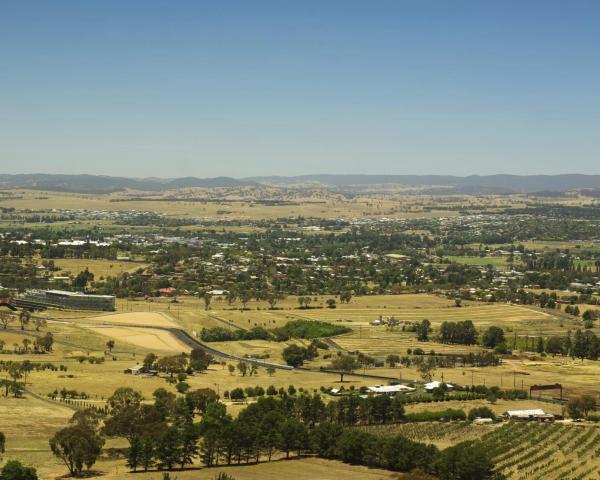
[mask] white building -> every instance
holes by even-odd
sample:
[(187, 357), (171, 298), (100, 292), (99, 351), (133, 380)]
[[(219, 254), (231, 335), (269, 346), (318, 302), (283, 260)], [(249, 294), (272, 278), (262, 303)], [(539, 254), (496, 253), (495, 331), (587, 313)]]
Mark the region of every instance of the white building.
[(446, 387), (450, 389), (454, 388), (454, 386), (448, 383), (437, 381), (433, 381), (424, 385), (424, 389), (428, 391), (435, 390), (433, 389), (438, 388), (441, 386), (445, 383)]
[(405, 385), (397, 384), (399, 385), (378, 385), (370, 387), (367, 389), (369, 393), (388, 394), (392, 395), (398, 393), (406, 393), (411, 392), (415, 390), (415, 388), (409, 387)]

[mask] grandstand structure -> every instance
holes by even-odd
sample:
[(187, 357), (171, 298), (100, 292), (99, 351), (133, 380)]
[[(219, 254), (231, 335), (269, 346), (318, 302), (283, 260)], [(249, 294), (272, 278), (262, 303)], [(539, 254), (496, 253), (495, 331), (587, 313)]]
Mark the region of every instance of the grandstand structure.
[(107, 295), (91, 295), (78, 292), (73, 292), (61, 290), (29, 290), (12, 301), (13, 305), (23, 308), (28, 308), (32, 310), (50, 308), (57, 308), (83, 310), (115, 311), (115, 296)]

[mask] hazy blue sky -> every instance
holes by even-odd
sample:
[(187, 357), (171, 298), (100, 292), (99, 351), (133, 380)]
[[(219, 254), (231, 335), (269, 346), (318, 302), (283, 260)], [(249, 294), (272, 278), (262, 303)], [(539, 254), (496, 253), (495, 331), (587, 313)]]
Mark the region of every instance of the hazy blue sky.
[(162, 1), (0, 0), (0, 172), (96, 173), (131, 176), (234, 176), (318, 173), (461, 173), (600, 173), (600, 1), (590, 0), (473, 0), (390, 0)]

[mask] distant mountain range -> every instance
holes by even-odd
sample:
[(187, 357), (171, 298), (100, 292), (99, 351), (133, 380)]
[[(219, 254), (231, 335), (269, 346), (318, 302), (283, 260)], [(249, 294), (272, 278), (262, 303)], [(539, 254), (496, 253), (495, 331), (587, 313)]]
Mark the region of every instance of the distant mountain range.
[(567, 174), (553, 175), (529, 175), (525, 176), (501, 174), (484, 176), (474, 175), (464, 177), (445, 175), (309, 175), (289, 177), (252, 177), (247, 179), (258, 183), (285, 184), (304, 182), (316, 182), (326, 185), (338, 187), (345, 187), (367, 185), (394, 184), (415, 187), (437, 186), (446, 187), (446, 193), (454, 189), (473, 194), (482, 192), (495, 193), (504, 193), (517, 192), (530, 193), (540, 191), (564, 191), (591, 188), (600, 188), (600, 175)]
[(192, 177), (186, 177), (171, 179), (147, 178), (133, 178), (93, 175), (24, 174), (10, 175), (0, 174), (0, 188), (22, 188), (39, 190), (73, 192), (78, 193), (111, 193), (128, 189), (144, 191), (162, 191), (183, 188), (200, 187), (205, 188), (228, 187), (237, 187), (256, 184), (252, 182), (225, 177), (207, 178), (203, 179)]
[(143, 191), (159, 191), (197, 187), (206, 188), (251, 186), (261, 184), (285, 186), (312, 183), (338, 189), (384, 184), (426, 188), (425, 192), (442, 194), (457, 193), (472, 194), (509, 193), (560, 192), (582, 189), (600, 189), (600, 175), (567, 174), (557, 175), (533, 175), (525, 176), (500, 174), (484, 176), (474, 175), (465, 177), (444, 175), (313, 175), (291, 176), (261, 176), (238, 179), (227, 177), (206, 178), (186, 177), (170, 179), (150, 178), (133, 178), (93, 175), (18, 174), (14, 175), (0, 174), (0, 188), (18, 188), (85, 193), (110, 193), (128, 189)]

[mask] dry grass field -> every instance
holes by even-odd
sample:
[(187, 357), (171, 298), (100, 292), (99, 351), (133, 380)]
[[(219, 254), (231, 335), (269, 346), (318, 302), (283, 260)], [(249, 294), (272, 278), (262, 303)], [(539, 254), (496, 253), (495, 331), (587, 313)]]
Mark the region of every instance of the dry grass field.
[(100, 327), (90, 327), (91, 330), (99, 334), (115, 340), (120, 343), (122, 342), (141, 347), (154, 351), (158, 353), (165, 352), (189, 352), (190, 348), (176, 338), (168, 331), (139, 327), (120, 327), (102, 326)]
[(58, 273), (68, 275), (76, 275), (87, 268), (94, 276), (96, 280), (112, 276), (114, 277), (126, 272), (133, 272), (141, 268), (145, 268), (147, 264), (140, 262), (94, 259), (54, 259), (55, 266), (61, 269)]
[[(282, 198), (290, 203), (284, 204), (274, 204), (254, 203), (258, 199), (251, 190), (240, 189), (236, 192), (222, 191), (225, 201), (210, 201), (202, 200), (207, 192), (200, 189), (194, 189), (193, 196), (201, 201), (132, 200), (122, 193), (92, 195), (60, 192), (48, 192), (21, 190), (14, 190), (15, 197), (3, 199), (3, 206), (19, 209), (46, 210), (50, 204), (54, 209), (80, 209), (114, 211), (151, 211), (184, 218), (210, 219), (253, 220), (297, 217), (301, 216), (319, 218), (357, 218), (367, 216), (379, 216), (392, 215), (398, 218), (457, 216), (457, 211), (436, 209), (436, 203), (432, 197), (424, 204), (429, 208), (425, 209), (423, 200), (416, 203), (413, 196), (400, 196), (396, 198), (385, 198), (357, 197), (349, 199), (324, 191), (306, 197)], [(213, 188), (211, 196), (215, 195)], [(273, 195), (280, 195), (277, 191)], [(35, 227), (35, 223), (29, 225)]]

